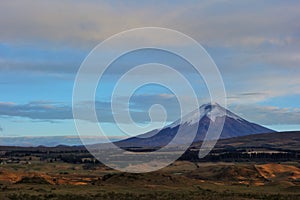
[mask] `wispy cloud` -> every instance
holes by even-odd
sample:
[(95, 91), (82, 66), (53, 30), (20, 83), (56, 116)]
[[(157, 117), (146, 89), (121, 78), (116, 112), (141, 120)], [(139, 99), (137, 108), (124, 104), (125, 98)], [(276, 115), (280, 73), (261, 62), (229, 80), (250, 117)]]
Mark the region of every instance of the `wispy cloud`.
[(261, 92), (245, 92), (247, 93), (242, 93), (239, 95), (244, 96), (254, 96), (261, 95), (265, 95), (265, 93)]
[[(117, 103), (121, 105), (122, 109), (116, 113), (112, 114), (111, 106), (110, 102), (102, 101), (91, 102), (89, 101), (80, 102), (76, 108), (82, 111), (83, 114), (81, 120), (85, 120), (95, 122), (85, 116), (84, 114), (87, 107), (91, 107), (95, 103), (96, 112), (100, 122), (114, 122), (114, 115), (118, 115), (121, 123), (128, 123), (132, 122), (126, 118), (129, 109), (131, 116), (135, 122), (140, 123), (144, 123), (150, 121), (149, 115), (148, 111), (153, 104), (159, 104), (163, 106), (167, 110), (169, 118), (168, 119), (169, 121), (173, 121), (179, 118), (180, 114), (178, 108), (178, 103), (176, 99), (173, 95), (165, 94), (159, 94), (157, 95), (137, 95), (130, 100), (129, 105), (125, 102), (123, 97), (117, 98)], [(0, 102), (0, 116), (23, 117), (35, 120), (31, 122), (45, 122), (45, 121), (53, 123), (57, 120), (62, 120), (73, 119), (72, 108), (71, 106), (65, 103), (60, 102), (40, 101), (34, 101), (24, 104), (19, 104), (12, 102)], [(153, 119), (157, 119), (154, 115)]]
[(234, 112), (251, 121), (265, 125), (275, 125), (280, 124), (299, 125), (300, 123), (300, 109), (298, 108), (282, 108), (274, 106), (265, 106), (253, 104), (249, 104), (247, 105), (236, 105), (230, 106), (230, 109)]
[(39, 101), (35, 102), (30, 102), (26, 104), (18, 104), (10, 102), (0, 102), (0, 115), (3, 116), (11, 116), (26, 117), (32, 119), (48, 120), (63, 119), (72, 119), (72, 112), (71, 107), (65, 105), (60, 103), (50, 102), (42, 102)]

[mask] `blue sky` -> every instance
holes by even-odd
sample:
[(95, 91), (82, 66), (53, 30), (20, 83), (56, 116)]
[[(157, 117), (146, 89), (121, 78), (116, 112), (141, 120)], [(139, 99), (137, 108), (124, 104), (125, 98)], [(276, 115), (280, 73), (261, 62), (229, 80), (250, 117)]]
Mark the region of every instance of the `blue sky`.
[[(0, 6), (0, 120), (0, 135), (8, 136), (47, 135), (76, 135), (71, 108), (73, 85), (77, 70), (88, 53), (100, 42), (114, 34), (132, 28), (154, 26), (176, 29), (192, 37), (204, 46), (219, 68), (225, 84), (229, 109), (249, 120), (279, 130), (300, 130), (300, 124), (300, 65), (300, 1), (229, 1), (225, 0), (199, 1), (95, 1), (43, 1), (25, 0), (23, 1), (1, 1)], [(110, 110), (106, 109), (109, 104), (109, 90), (121, 71), (121, 66), (130, 66), (137, 63), (144, 63), (152, 59), (171, 65), (176, 65), (185, 71), (187, 64), (168, 55), (155, 52), (144, 52), (126, 57), (113, 65), (113, 70), (107, 76), (97, 93), (97, 105), (100, 113), (105, 119), (105, 126), (112, 136), (119, 134), (112, 121)], [(147, 124), (149, 120), (147, 112), (151, 105), (157, 103), (165, 105), (171, 116), (166, 119), (170, 122), (180, 115), (173, 107), (178, 107), (176, 99), (168, 89), (149, 84), (135, 93), (130, 106), (133, 111), (133, 117), (140, 124)], [(202, 79), (186, 71), (192, 81), (201, 102), (206, 103), (207, 91)], [(118, 98), (122, 104), (122, 95)]]

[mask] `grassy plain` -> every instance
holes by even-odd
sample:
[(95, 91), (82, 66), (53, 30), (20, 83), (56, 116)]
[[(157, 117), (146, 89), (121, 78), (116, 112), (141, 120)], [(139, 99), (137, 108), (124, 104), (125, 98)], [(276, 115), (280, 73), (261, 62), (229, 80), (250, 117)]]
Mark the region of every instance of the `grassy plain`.
[(61, 199), (65, 200), (88, 199), (173, 199), (232, 199), (300, 199), (300, 174), (299, 163), (295, 162), (283, 163), (231, 163), (227, 162), (209, 163), (197, 163), (186, 161), (178, 161), (167, 167), (156, 172), (140, 174), (133, 174), (118, 172), (108, 168), (100, 164), (73, 164), (61, 162), (55, 162), (51, 163), (42, 161), (33, 161), (29, 164), (6, 164), (0, 166), (0, 199), (4, 200), (15, 199)]

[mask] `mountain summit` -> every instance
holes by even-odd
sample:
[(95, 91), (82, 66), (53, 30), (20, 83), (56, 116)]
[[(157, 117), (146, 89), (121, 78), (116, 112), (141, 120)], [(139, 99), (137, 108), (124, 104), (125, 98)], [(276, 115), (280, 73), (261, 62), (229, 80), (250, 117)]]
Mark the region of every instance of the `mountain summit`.
[(209, 103), (207, 104), (203, 104), (199, 109), (192, 112), (184, 116), (183, 118), (176, 121), (170, 125), (168, 126), (171, 127), (176, 127), (176, 126), (184, 124), (191, 125), (198, 123), (202, 118), (208, 118), (213, 122), (215, 122), (217, 118), (228, 117), (237, 120), (243, 120), (242, 118), (227, 110), (218, 104), (216, 103)]
[(154, 130), (139, 136), (129, 138), (115, 143), (117, 145), (123, 147), (149, 147), (164, 146), (172, 140), (179, 130), (181, 131), (182, 141), (185, 141), (184, 135), (192, 133), (191, 131), (197, 130), (197, 133), (194, 142), (202, 141), (205, 137), (208, 130), (209, 125), (212, 123), (213, 126), (221, 126), (223, 121), (225, 122), (222, 130), (220, 138), (222, 139), (242, 136), (254, 134), (267, 133), (276, 132), (272, 130), (246, 120), (233, 113), (216, 103), (203, 104), (199, 109), (192, 112), (184, 116), (180, 119), (163, 128), (160, 130)]

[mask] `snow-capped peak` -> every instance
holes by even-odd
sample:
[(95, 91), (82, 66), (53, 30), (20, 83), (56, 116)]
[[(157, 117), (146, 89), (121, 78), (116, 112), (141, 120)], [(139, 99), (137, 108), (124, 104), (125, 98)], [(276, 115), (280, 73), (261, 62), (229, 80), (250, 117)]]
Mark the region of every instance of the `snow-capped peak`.
[(199, 109), (195, 110), (188, 114), (184, 116), (183, 117), (180, 121), (180, 119), (171, 124), (169, 127), (173, 127), (177, 126), (181, 124), (186, 124), (191, 125), (199, 122), (202, 118), (206, 116), (207, 117), (212, 121), (215, 122), (216, 118), (219, 117), (228, 117), (236, 120), (243, 121), (243, 119), (229, 111), (224, 108), (218, 104), (216, 103), (206, 103), (208, 104), (203, 104)]

